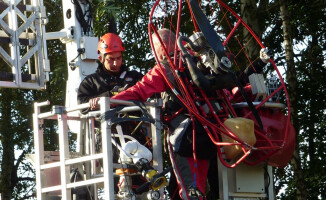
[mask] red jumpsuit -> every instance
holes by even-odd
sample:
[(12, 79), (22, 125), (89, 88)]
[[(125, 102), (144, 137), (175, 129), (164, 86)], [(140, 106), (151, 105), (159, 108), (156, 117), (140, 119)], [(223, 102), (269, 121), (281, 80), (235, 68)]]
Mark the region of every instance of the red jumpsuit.
[[(165, 73), (165, 70), (158, 65), (156, 65), (143, 77), (141, 81), (137, 82), (135, 85), (111, 98), (113, 99), (145, 101), (154, 94), (163, 92), (169, 89), (169, 87), (164, 78), (162, 73)], [(169, 151), (170, 157), (174, 172), (176, 176), (178, 182), (179, 188), (179, 192), (180, 196), (184, 199), (199, 199), (197, 198), (188, 196), (188, 189), (194, 185), (194, 176), (195, 168), (194, 159), (191, 157), (185, 157), (173, 152), (170, 145)], [(195, 175), (196, 179), (196, 187), (205, 195), (205, 190), (209, 161), (202, 159), (203, 160), (197, 159), (198, 174)]]

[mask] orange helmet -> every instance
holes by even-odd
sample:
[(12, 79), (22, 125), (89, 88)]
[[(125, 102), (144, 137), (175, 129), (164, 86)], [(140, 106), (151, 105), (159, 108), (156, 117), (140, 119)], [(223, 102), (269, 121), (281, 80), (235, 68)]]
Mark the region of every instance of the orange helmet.
[(117, 35), (112, 33), (108, 33), (104, 35), (100, 38), (100, 40), (98, 44), (98, 54), (104, 54), (114, 52), (124, 51), (125, 49), (122, 45), (122, 43), (121, 38)]

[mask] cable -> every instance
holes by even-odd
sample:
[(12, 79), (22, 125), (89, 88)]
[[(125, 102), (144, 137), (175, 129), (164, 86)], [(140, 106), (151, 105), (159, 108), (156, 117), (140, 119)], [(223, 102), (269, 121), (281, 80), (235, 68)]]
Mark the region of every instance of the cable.
[(76, 66), (75, 61), (81, 54), (85, 53), (85, 48), (79, 48), (77, 49), (78, 55), (76, 57), (69, 62), (69, 66), (70, 66), (72, 71), (74, 71), (76, 69), (77, 65)]
[[(83, 0), (85, 1), (84, 3), (88, 6), (85, 6), (85, 8), (88, 7), (88, 10), (84, 10), (86, 11), (84, 13), (80, 5), (80, 1), (78, 0), (71, 0), (72, 4), (74, 4), (76, 9), (76, 17), (81, 26), (83, 30), (84, 35), (89, 35), (89, 32), (93, 30), (92, 23), (93, 17), (91, 13), (91, 11), (92, 7), (90, 2), (88, 1), (90, 0)], [(87, 20), (86, 22), (85, 17), (87, 14)]]

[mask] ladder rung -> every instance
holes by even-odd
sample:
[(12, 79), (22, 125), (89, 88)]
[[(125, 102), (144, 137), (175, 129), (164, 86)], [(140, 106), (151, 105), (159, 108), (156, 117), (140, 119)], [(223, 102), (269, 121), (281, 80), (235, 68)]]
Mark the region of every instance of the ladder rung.
[[(14, 79), (14, 74), (9, 72), (0, 72), (0, 81), (13, 81)], [(22, 82), (35, 82), (37, 80), (37, 76), (34, 74), (21, 74), (22, 78)]]
[(101, 177), (97, 178), (87, 180), (81, 181), (80, 181), (73, 183), (71, 183), (67, 184), (67, 187), (68, 189), (76, 187), (84, 186), (98, 183), (104, 182), (104, 177)]
[[(99, 177), (101, 178), (96, 178), (88, 180), (75, 182), (76, 183), (70, 183), (66, 185), (66, 189), (69, 189), (77, 187), (89, 185), (99, 183), (104, 182), (104, 177)], [(43, 188), (42, 189), (42, 193), (46, 193), (60, 190), (63, 188), (61, 185), (56, 185), (58, 186), (54, 186)]]
[[(22, 45), (26, 46), (32, 44), (32, 43), (33, 42), (28, 39), (23, 39), (19, 38), (19, 42), (21, 46)], [(9, 37), (0, 37), (0, 43), (4, 44), (8, 44), (12, 42), (11, 41)]]
[(60, 162), (53, 162), (55, 163), (50, 163), (41, 165), (40, 169), (42, 170), (51, 168), (58, 167), (60, 166)]
[[(65, 163), (65, 165), (69, 165), (82, 162), (94, 160), (94, 159), (98, 159), (103, 158), (103, 154), (101, 153), (99, 154), (98, 154), (87, 156), (80, 157), (66, 160)], [(59, 167), (60, 166), (60, 162), (52, 162), (54, 163), (50, 163), (41, 165), (41, 169), (43, 169), (41, 170), (55, 167)]]
[(103, 158), (103, 154), (101, 153), (98, 154), (86, 156), (81, 157), (67, 160), (65, 162), (66, 165), (68, 165), (82, 162), (89, 161), (97, 159)]
[(266, 193), (253, 193), (237, 192), (230, 192), (229, 194), (230, 198), (231, 196), (234, 197), (241, 197), (254, 198), (258, 198), (258, 197), (262, 198), (267, 197)]

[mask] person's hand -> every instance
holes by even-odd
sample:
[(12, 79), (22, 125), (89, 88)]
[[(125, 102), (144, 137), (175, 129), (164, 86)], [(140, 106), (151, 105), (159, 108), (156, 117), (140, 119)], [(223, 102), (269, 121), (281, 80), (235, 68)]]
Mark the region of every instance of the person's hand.
[(89, 100), (90, 109), (92, 110), (96, 110), (98, 107), (98, 102), (100, 99), (100, 97), (97, 97)]
[(262, 48), (260, 51), (260, 58), (264, 63), (268, 63), (270, 61), (268, 60), (273, 58), (273, 53), (270, 49), (269, 50), (267, 46), (266, 48)]

